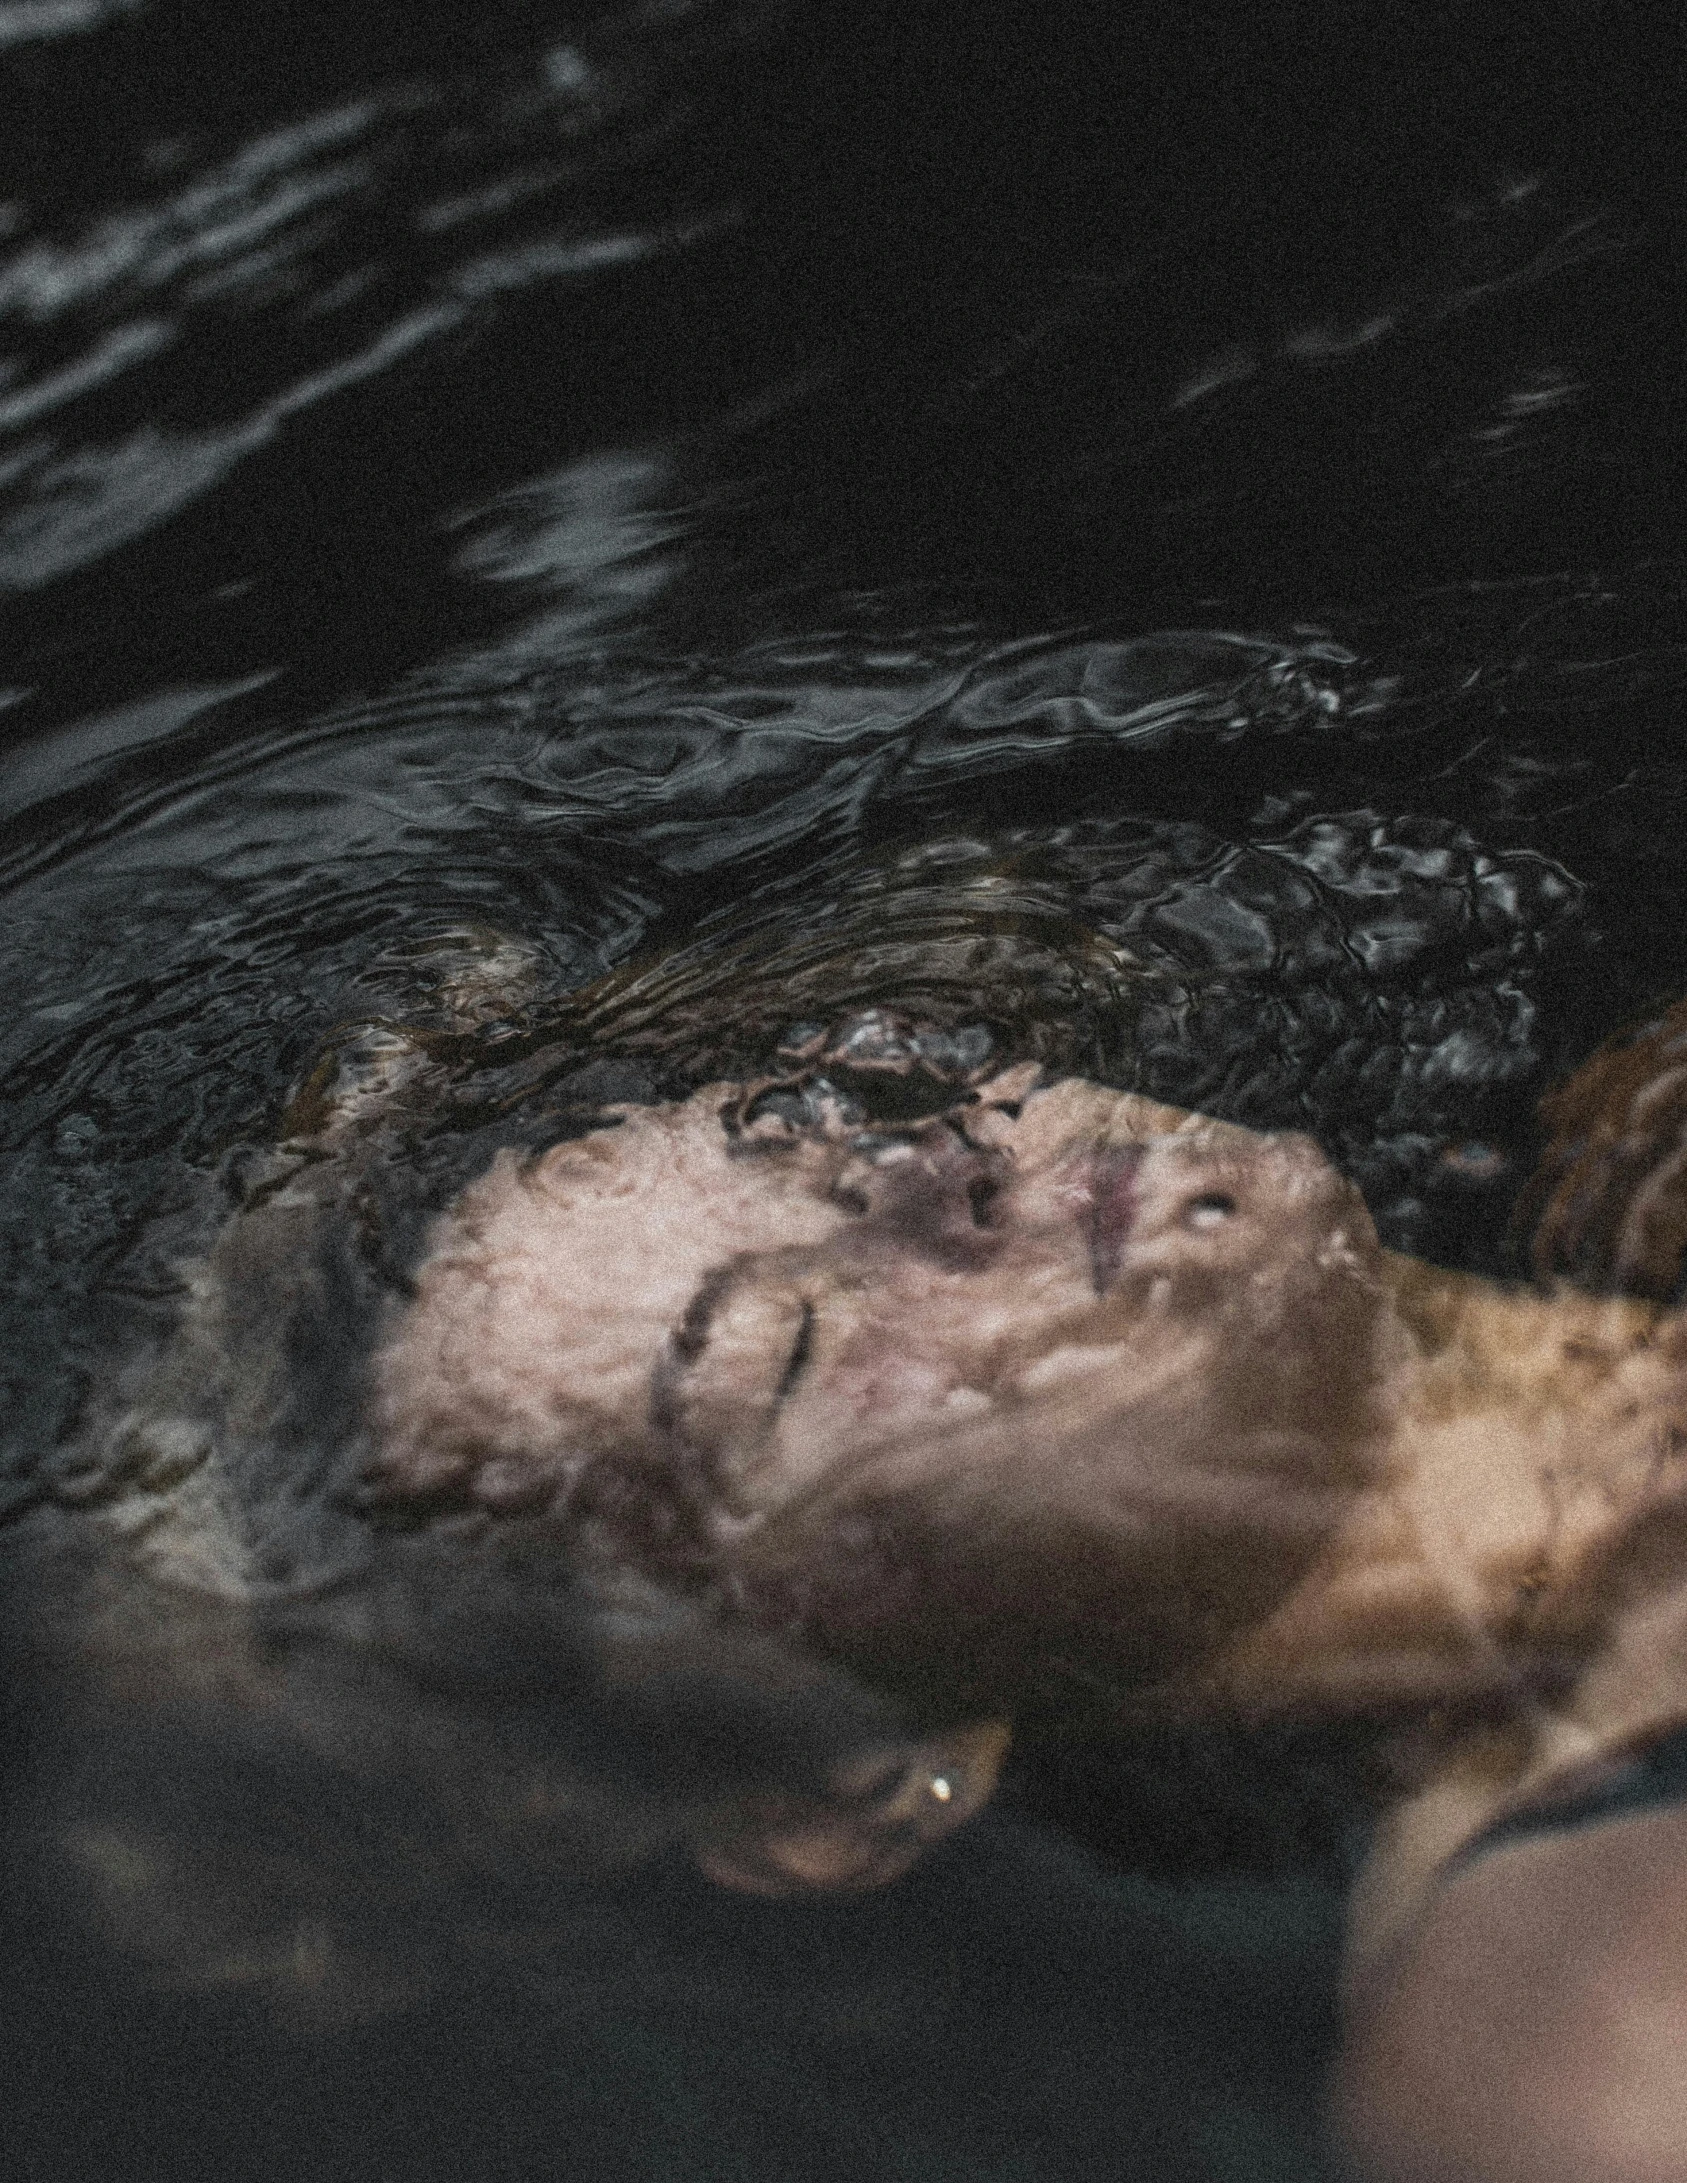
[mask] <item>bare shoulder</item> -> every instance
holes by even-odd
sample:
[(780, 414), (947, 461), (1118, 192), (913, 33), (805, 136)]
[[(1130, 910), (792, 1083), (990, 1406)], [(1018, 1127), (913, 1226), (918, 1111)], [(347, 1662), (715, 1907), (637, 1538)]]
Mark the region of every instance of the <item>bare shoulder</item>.
[(1687, 1802), (1510, 1840), (1454, 1868), (1352, 2022), (1336, 2095), (1339, 2126), (1363, 2176), (1385, 2183), (1681, 2183), (1687, 2168)]

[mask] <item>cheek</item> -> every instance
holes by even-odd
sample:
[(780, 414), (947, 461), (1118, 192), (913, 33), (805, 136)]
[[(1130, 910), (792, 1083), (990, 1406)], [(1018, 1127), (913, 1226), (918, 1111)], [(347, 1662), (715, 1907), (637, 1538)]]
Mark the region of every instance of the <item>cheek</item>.
[(823, 1459), (927, 1423), (937, 1425), (990, 1410), (1018, 1312), (1012, 1298), (997, 1296), (989, 1282), (928, 1286), (917, 1280), (887, 1283), (874, 1295), (870, 1312), (845, 1324), (818, 1327), (811, 1368), (780, 1411), (780, 1442), (788, 1460), (810, 1471)]
[(1002, 1253), (987, 1273), (954, 1276), (895, 1261), (873, 1286), (869, 1307), (848, 1312), (821, 1310), (810, 1367), (781, 1410), (781, 1443), (792, 1451), (841, 1448), (925, 1421), (940, 1425), (992, 1410), (997, 1396), (1015, 1386), (1028, 1361), (1062, 1345), (1093, 1319), (1097, 1303), (1087, 1272), (1061, 1240), (1037, 1235)]
[(837, 1449), (880, 1426), (973, 1405), (988, 1405), (989, 1395), (974, 1384), (973, 1360), (953, 1344), (929, 1339), (929, 1331), (914, 1327), (897, 1334), (875, 1327), (856, 1332), (830, 1355), (820, 1358), (808, 1381), (786, 1405), (781, 1420), (781, 1440), (788, 1449)]

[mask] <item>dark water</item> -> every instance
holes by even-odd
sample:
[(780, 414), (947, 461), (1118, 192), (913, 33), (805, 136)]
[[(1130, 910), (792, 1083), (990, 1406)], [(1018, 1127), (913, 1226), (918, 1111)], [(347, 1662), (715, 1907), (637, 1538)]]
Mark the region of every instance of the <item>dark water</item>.
[[(534, 1017), (582, 1048), (646, 1053), (679, 1084), (755, 1058), (790, 1018), (879, 999), (990, 1027), (999, 1044), (1250, 1122), (1310, 1127), (1364, 1187), (1390, 1244), (1494, 1270), (1545, 1083), (1613, 1027), (1685, 988), (1687, 563), (1682, 560), (1677, 61), (1586, 8), (1184, 11), (1169, 25), (1104, 7), (810, 9), (758, 0), (383, 10), (12, 0), (0, 6), (0, 664), (7, 1433), (0, 1502), (15, 1531), (54, 1520), (51, 1456), (187, 1182), (269, 1135), (289, 1088), (338, 1022), (426, 1015), (425, 946), (473, 922), (528, 950)], [(853, 2178), (1310, 2175), (1337, 1908), (1328, 1873), (1258, 1820), (1281, 1870), (1187, 1888), (1138, 1867), (1183, 1794), (1051, 1759), (1048, 1778), (887, 1898), (814, 1913), (720, 1900), (671, 1872), (613, 1890), (574, 1952), (325, 2054), (225, 2011), (99, 2001), (103, 1973), (30, 1931), (26, 2004), (7, 2013), (23, 2173)]]

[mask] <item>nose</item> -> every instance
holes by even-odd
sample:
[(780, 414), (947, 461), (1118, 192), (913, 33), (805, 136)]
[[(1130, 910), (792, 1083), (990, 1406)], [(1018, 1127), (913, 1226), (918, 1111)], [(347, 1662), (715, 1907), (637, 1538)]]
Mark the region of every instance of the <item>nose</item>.
[(1148, 1148), (1138, 1144), (1110, 1147), (1097, 1156), (1092, 1181), (1092, 1198), (1088, 1236), (1093, 1284), (1098, 1295), (1105, 1294), (1117, 1277), (1124, 1249), (1139, 1212), (1138, 1180)]
[(1138, 1209), (1136, 1234), (1224, 1235), (1225, 1231), (1266, 1227), (1286, 1242), (1331, 1222), (1351, 1220), (1358, 1202), (1353, 1190), (1311, 1138), (1295, 1132), (1259, 1133), (1215, 1123), (1210, 1129), (1154, 1143), (1137, 1182)]
[(1190, 1244), (1220, 1243), (1245, 1213), (1257, 1213), (1293, 1195), (1298, 1164), (1278, 1140), (1215, 1130), (1212, 1135), (1160, 1136), (1147, 1141), (1106, 1147), (1096, 1154), (1089, 1175), (1088, 1241), (1093, 1281), (1097, 1294), (1106, 1294), (1118, 1281), (1127, 1253), (1186, 1239)]
[(995, 1217), (1005, 1166), (1001, 1153), (973, 1144), (954, 1124), (940, 1121), (914, 1135), (866, 1150), (841, 1173), (833, 1192), (838, 1201), (869, 1218), (874, 1228), (952, 1270), (973, 1270), (995, 1255), (1001, 1243)]

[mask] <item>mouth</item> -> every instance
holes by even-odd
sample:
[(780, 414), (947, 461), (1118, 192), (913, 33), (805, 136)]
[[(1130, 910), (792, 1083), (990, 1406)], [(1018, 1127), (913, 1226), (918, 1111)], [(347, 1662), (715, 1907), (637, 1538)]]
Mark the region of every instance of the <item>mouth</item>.
[(1105, 1295), (1117, 1278), (1124, 1248), (1138, 1212), (1137, 1178), (1148, 1149), (1141, 1144), (1110, 1148), (1097, 1154), (1091, 1169), (1091, 1202), (1086, 1220), (1092, 1279), (1097, 1295)]

